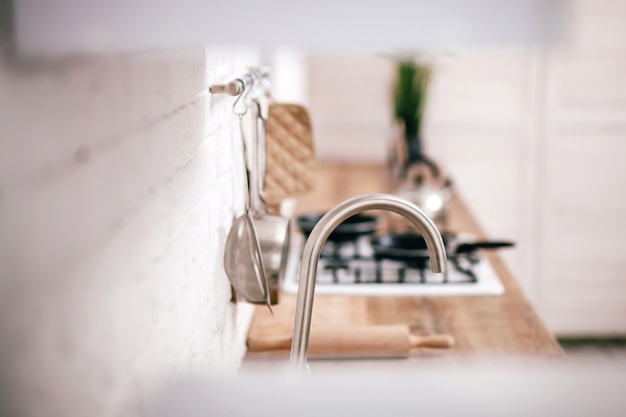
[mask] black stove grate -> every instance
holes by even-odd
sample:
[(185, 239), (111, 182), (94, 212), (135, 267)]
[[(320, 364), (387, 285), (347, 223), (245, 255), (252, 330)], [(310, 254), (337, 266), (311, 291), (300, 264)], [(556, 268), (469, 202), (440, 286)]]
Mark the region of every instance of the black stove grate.
[[(388, 259), (384, 259), (373, 257), (364, 257), (359, 255), (346, 257), (333, 254), (324, 254), (320, 259), (318, 278), (318, 283), (324, 285), (359, 284), (363, 283), (372, 284), (410, 284), (433, 285), (460, 284), (465, 283), (470, 284), (478, 282), (472, 268), (476, 261), (470, 258), (462, 259), (461, 257), (449, 259), (447, 270), (441, 274), (435, 274), (426, 266), (409, 265), (405, 262)], [(452, 269), (458, 273), (454, 274), (455, 279), (450, 279)]]
[[(327, 242), (318, 261), (316, 285), (320, 293), (329, 294), (362, 295), (426, 295), (430, 296), (453, 295), (498, 295), (503, 293), (504, 289), (493, 269), (480, 251), (448, 258), (447, 272), (440, 274), (433, 273), (427, 258), (407, 261), (377, 258), (368, 238), (363, 238), (352, 242), (343, 242), (339, 245), (332, 242)], [(296, 292), (298, 288), (302, 255), (305, 243), (301, 235), (294, 239), (287, 267), (288, 271), (284, 281), (284, 289), (288, 292)]]

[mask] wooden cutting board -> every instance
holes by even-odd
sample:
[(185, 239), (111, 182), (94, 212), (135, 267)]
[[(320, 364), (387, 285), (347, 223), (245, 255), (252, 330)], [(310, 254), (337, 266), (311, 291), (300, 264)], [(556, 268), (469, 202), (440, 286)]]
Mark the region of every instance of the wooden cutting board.
[(276, 212), (282, 201), (287, 198), (297, 196), (308, 191), (313, 187), (315, 176), (315, 153), (311, 123), (308, 111), (303, 105), (278, 103), (270, 105), (266, 125), (266, 169), (264, 199), (267, 203), (270, 212)]

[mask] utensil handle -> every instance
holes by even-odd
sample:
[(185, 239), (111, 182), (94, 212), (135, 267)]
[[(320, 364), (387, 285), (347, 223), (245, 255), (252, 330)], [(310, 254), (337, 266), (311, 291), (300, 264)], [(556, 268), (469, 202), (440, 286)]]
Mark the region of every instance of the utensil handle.
[(412, 348), (422, 347), (433, 348), (450, 348), (455, 344), (455, 340), (453, 336), (446, 334), (437, 335), (419, 336), (410, 334), (409, 337), (409, 342)]
[(267, 204), (265, 200), (265, 190), (267, 167), (267, 121), (263, 114), (263, 112), (260, 103), (257, 102), (258, 110), (257, 124), (258, 140), (258, 155), (259, 177), (259, 197), (265, 211), (267, 211)]
[(254, 101), (249, 112), (249, 130), (250, 134), (246, 144), (247, 145), (246, 149), (247, 155), (246, 154), (247, 167), (249, 174), (249, 185), (250, 207), (253, 214), (259, 213), (261, 208), (261, 204), (259, 196), (259, 144), (257, 120), (257, 115), (258, 109)]
[(250, 199), (251, 195), (250, 189), (251, 185), (250, 169), (248, 161), (250, 151), (249, 148), (250, 147), (249, 142), (245, 133), (245, 124), (243, 119), (243, 115), (239, 115), (238, 120), (240, 135), (242, 147), (242, 153), (243, 171), (245, 183), (245, 198), (244, 202), (245, 206), (245, 213), (249, 212), (251, 203)]
[(456, 249), (455, 254), (467, 253), (479, 249), (494, 249), (514, 246), (514, 242), (508, 241), (477, 241), (479, 242), (465, 243), (460, 243)]
[(267, 206), (262, 196), (264, 187), (266, 165), (265, 136), (265, 124), (260, 103), (255, 98), (251, 107), (254, 110), (250, 112), (252, 118), (251, 123), (252, 134), (249, 143), (249, 157), (248, 155), (249, 164), (248, 168), (250, 172), (250, 189), (249, 189), (251, 205), (251, 209), (254, 214), (262, 216), (267, 214)]

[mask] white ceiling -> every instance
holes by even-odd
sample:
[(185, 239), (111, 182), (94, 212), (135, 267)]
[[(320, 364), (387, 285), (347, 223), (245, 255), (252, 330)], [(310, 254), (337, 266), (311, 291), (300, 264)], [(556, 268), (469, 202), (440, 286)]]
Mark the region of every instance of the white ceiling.
[(226, 44), (264, 47), (289, 46), (314, 50), (331, 50), (444, 49), (461, 47), (535, 44), (552, 38), (559, 28), (566, 0), (396, 0), (376, 1), (332, 0), (299, 1), (281, 0), (254, 1), (234, 0), (221, 1), (201, 0), (160, 1), (155, 0), (14, 0), (17, 49), (23, 54), (60, 54), (131, 51), (204, 44)]

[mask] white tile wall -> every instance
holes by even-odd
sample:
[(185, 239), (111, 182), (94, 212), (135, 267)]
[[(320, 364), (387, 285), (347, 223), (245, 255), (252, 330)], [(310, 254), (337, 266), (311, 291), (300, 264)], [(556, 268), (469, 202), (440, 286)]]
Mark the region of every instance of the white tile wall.
[(251, 305), (230, 303), (230, 287), (222, 266), (223, 245), (234, 215), (242, 209), (241, 150), (229, 97), (210, 97), (207, 85), (256, 62), (256, 53), (222, 48), (196, 49), (90, 58), (61, 59), (35, 63), (0, 61), (0, 342), (0, 380), (24, 415), (70, 416), (81, 415), (141, 414), (141, 402), (156, 386), (174, 376), (202, 371), (231, 373), (238, 368), (244, 349), (245, 334), (253, 311)]

